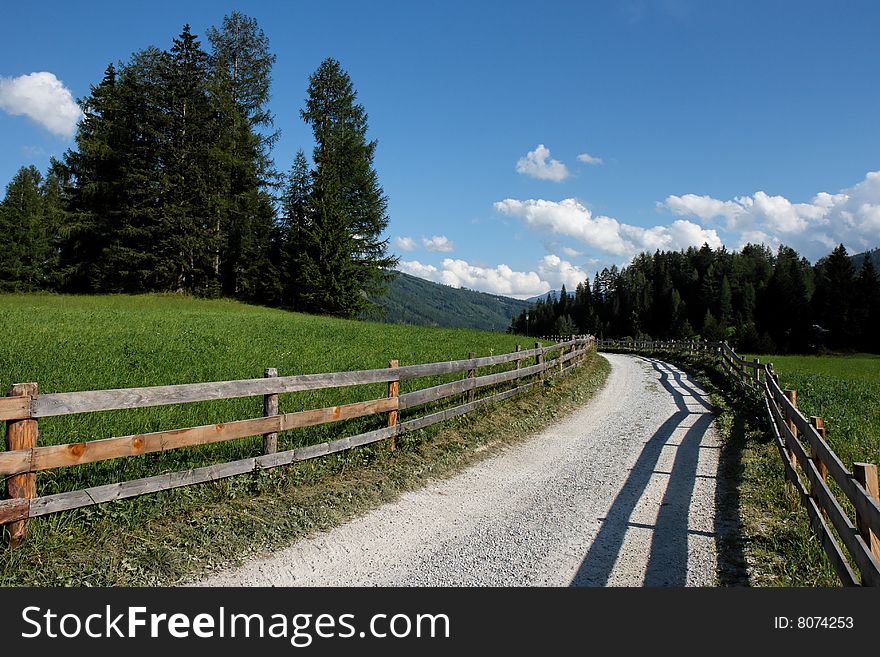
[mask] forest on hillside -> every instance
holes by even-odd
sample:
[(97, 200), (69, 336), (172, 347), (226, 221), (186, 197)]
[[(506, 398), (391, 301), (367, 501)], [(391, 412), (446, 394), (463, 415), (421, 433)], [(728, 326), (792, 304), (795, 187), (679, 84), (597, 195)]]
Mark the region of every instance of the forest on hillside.
[(388, 222), (386, 198), (373, 165), (376, 143), (367, 136), (367, 115), (345, 70), (334, 58), (324, 60), (308, 81), (307, 99), (298, 114), (314, 131), (315, 144), (310, 165), (301, 149), (288, 175), (276, 171), (271, 150), (279, 135), (268, 107), (274, 56), (257, 21), (235, 11), (207, 31), (205, 46), (187, 24), (166, 50), (151, 45), (132, 54), (128, 60), (108, 65), (102, 78), (79, 103), (83, 112), (72, 147), (43, 174), (34, 167), (22, 167), (8, 186), (0, 208), (0, 291), (50, 290), (77, 293), (133, 293), (169, 291), (208, 297), (225, 296), (249, 302), (351, 318), (369, 309), (371, 297), (382, 293), (396, 259), (389, 255), (383, 234)]
[(563, 286), (558, 296), (536, 302), (513, 319), (508, 331), (531, 335), (589, 333), (608, 338), (688, 339), (727, 340), (740, 351), (767, 353), (808, 353), (824, 349), (880, 352), (880, 287), (872, 253), (861, 259), (857, 270), (843, 244), (813, 265), (790, 247), (781, 246), (775, 254), (766, 246), (748, 244), (739, 253), (705, 246), (681, 251), (642, 253), (624, 268), (605, 268), (592, 279), (579, 284), (571, 295)]

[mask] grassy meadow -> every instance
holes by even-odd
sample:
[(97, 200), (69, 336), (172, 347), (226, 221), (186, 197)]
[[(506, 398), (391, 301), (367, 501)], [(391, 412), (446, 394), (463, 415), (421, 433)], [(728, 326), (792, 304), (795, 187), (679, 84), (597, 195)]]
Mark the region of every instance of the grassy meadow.
[[(230, 301), (199, 300), (168, 295), (87, 297), (38, 294), (0, 296), (0, 330), (6, 337), (0, 344), (0, 385), (5, 391), (12, 383), (37, 381), (41, 393), (258, 378), (266, 367), (277, 367), (279, 376), (387, 367), (393, 357), (402, 365), (464, 358), (470, 350), (480, 355), (513, 351), (520, 337), (462, 329), (429, 329), (326, 318), (245, 305)], [(65, 416), (41, 419), (39, 444), (48, 445), (216, 423), (262, 416), (262, 396), (131, 410)], [(188, 448), (55, 471), (38, 476), (38, 495), (252, 456), (260, 449), (260, 437), (213, 445)], [(387, 383), (280, 395), (279, 404), (282, 413), (385, 397)], [(385, 418), (375, 417), (285, 432), (279, 436), (279, 449), (287, 449), (381, 426)], [(402, 382), (401, 393), (451, 378), (436, 378)]]
[[(172, 581), (271, 545), (282, 545), (315, 529), (331, 526), (404, 490), (494, 452), (485, 445), (501, 445), (525, 437), (564, 410), (581, 404), (604, 381), (608, 363), (594, 356), (577, 373), (498, 406), (401, 437), (393, 454), (383, 442), (279, 469), (43, 517), (30, 521), (28, 541), (18, 551), (0, 550), (0, 584), (152, 584)], [(264, 367), (277, 367), (279, 376), (387, 367), (390, 358), (404, 365), (465, 358), (470, 350), (481, 356), (509, 352), (526, 339), (501, 333), (382, 324), (304, 315), (221, 300), (201, 300), (171, 295), (115, 296), (21, 295), (0, 295), (0, 387), (36, 380), (42, 393), (200, 382), (262, 377)], [(261, 397), (40, 419), (40, 446), (230, 421), (263, 415)], [(37, 473), (37, 494), (42, 495), (254, 456), (260, 452), (260, 436), (220, 443)], [(385, 397), (387, 383), (280, 395), (281, 413)], [(385, 426), (384, 415), (280, 433), (279, 451)], [(456, 374), (401, 382), (400, 393), (463, 376)], [(429, 412), (424, 408), (401, 413), (402, 420)]]
[[(810, 527), (807, 514), (792, 487), (786, 485), (778, 451), (773, 443), (757, 441), (746, 445), (743, 456), (742, 511), (752, 563), (753, 583), (761, 585), (802, 586), (839, 586), (839, 581)], [(823, 417), (828, 442), (848, 468), (855, 462), (871, 462), (880, 464), (880, 356), (858, 354), (828, 356), (793, 356), (759, 355), (761, 362), (772, 362), (782, 387), (796, 390), (799, 410), (806, 416)], [(846, 509), (851, 506), (832, 480), (828, 483)]]
[(818, 416), (823, 418), (828, 442), (848, 467), (854, 462), (871, 462), (880, 465), (880, 356), (864, 354), (837, 356), (786, 356), (758, 355), (762, 363), (771, 362), (780, 378), (780, 386), (797, 390), (798, 409), (807, 417)]

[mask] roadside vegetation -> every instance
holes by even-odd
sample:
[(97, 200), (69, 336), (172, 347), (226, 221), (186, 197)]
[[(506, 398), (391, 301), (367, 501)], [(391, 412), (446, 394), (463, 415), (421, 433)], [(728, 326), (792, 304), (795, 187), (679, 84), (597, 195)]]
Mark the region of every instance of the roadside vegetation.
[[(0, 585), (144, 585), (174, 583), (330, 527), (435, 478), (445, 476), (543, 428), (550, 421), (584, 403), (606, 378), (607, 362), (594, 355), (572, 373), (496, 406), (402, 437), (393, 453), (385, 442), (257, 474), (125, 500), (31, 520), (26, 543), (16, 551), (0, 550)], [(281, 375), (384, 367), (395, 357), (401, 365), (464, 358), (470, 350), (482, 356), (512, 351), (524, 338), (500, 333), (377, 324), (296, 314), (226, 301), (198, 300), (171, 295), (82, 297), (33, 294), (0, 296), (0, 329), (10, 338), (0, 345), (0, 384), (38, 381), (41, 393), (260, 377), (264, 367), (276, 367)], [(44, 445), (212, 423), (262, 415), (262, 400), (257, 398), (41, 419), (39, 444)], [(259, 451), (261, 439), (257, 437), (216, 445), (147, 455), (41, 473), (37, 477), (38, 495), (251, 456)], [(280, 396), (281, 413), (385, 396), (385, 384)], [(381, 416), (280, 434), (279, 450), (366, 430), (385, 420)], [(401, 383), (423, 387), (443, 379)]]
[[(714, 360), (704, 357), (688, 357), (658, 352), (656, 356), (676, 363), (690, 371), (707, 388), (718, 411), (716, 425), (724, 441), (720, 471), (725, 484), (720, 503), (738, 506), (741, 539), (738, 545), (719, 545), (721, 582), (735, 585), (770, 586), (839, 586), (839, 580), (812, 531), (807, 514), (794, 490), (785, 480), (779, 451), (773, 441), (760, 394), (736, 390), (716, 368)], [(880, 462), (880, 357), (868, 355), (832, 356), (788, 356), (758, 355), (762, 362), (773, 362), (783, 387), (797, 389), (799, 410), (807, 416), (818, 415), (824, 419), (829, 444), (848, 467), (859, 461)], [(743, 577), (734, 576), (739, 568)]]

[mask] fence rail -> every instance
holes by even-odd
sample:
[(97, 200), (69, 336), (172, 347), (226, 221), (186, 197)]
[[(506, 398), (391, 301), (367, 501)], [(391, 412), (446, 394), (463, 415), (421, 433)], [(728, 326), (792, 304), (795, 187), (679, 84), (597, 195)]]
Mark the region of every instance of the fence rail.
[[(720, 369), (742, 387), (750, 387), (761, 392), (774, 440), (782, 459), (786, 478), (795, 489), (810, 518), (812, 528), (842, 583), (846, 586), (880, 586), (880, 498), (876, 465), (868, 463), (855, 463), (851, 472), (827, 443), (823, 420), (819, 417), (806, 418), (797, 408), (797, 391), (781, 388), (772, 363), (762, 364), (759, 359), (751, 361), (741, 357), (725, 342), (614, 340), (597, 340), (597, 349), (641, 352), (666, 350), (679, 352), (713, 354)], [(838, 498), (829, 486), (829, 476), (852, 508), (855, 518), (851, 518)]]
[[(277, 377), (275, 369), (266, 369), (264, 378), (230, 381), (93, 391), (39, 394), (37, 383), (15, 384), (0, 402), (0, 420), (6, 420), (6, 451), (0, 451), (0, 476), (7, 477), (6, 499), (0, 501), (0, 526), (8, 525), (9, 545), (16, 548), (24, 539), (29, 518), (206, 482), (328, 455), (390, 438), (390, 448), (394, 450), (396, 437), (467, 413), (492, 402), (504, 400), (535, 386), (549, 375), (574, 368), (596, 344), (593, 336), (577, 336), (545, 346), (536, 341), (534, 348), (497, 355), (442, 362), (401, 366), (394, 360), (384, 369)], [(264, 396), (264, 416), (230, 422), (56, 445), (38, 446), (38, 420), (46, 417), (256, 396)], [(262, 455), (181, 471), (42, 496), (36, 496), (36, 473), (54, 469), (263, 435)], [(344, 405), (282, 414), (278, 413), (278, 394), (388, 382), (388, 396)], [(278, 432), (374, 415), (387, 416), (387, 427), (318, 444), (277, 452)], [(465, 393), (467, 402), (398, 423), (398, 412)], [(461, 379), (399, 395), (399, 381), (464, 372)], [(478, 399), (475, 390), (514, 381), (513, 387)], [(479, 368), (515, 363), (514, 369), (477, 376)], [(535, 365), (521, 366), (526, 359), (535, 359)]]

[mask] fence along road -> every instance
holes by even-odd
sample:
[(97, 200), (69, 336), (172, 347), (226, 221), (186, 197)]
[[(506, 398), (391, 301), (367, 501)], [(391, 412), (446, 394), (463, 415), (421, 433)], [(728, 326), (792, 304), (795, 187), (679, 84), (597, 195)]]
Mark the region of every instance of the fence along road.
[(402, 497), (344, 525), (197, 583), (203, 585), (554, 585), (710, 586), (717, 583), (718, 558), (715, 544), (735, 530), (735, 523), (716, 508), (718, 445), (711, 408), (702, 389), (684, 373), (662, 361), (608, 353), (612, 369), (605, 387), (584, 407), (531, 439), (505, 450), (458, 475)]
[[(472, 352), (463, 360), (401, 366), (393, 359), (385, 369), (278, 377), (274, 368), (267, 368), (262, 379), (62, 393), (39, 394), (37, 383), (15, 384), (0, 402), (0, 420), (6, 420), (6, 451), (0, 451), (0, 477), (7, 476), (6, 499), (0, 501), (0, 527), (7, 524), (10, 548), (16, 548), (25, 540), (27, 523), (30, 518), (230, 477), (323, 456), (387, 439), (391, 450), (395, 449), (395, 436), (471, 412), (482, 405), (507, 399), (578, 365), (595, 345), (593, 336), (578, 336), (546, 346), (536, 342), (533, 349), (477, 358)], [(39, 418), (254, 396), (264, 397), (264, 416), (224, 423), (72, 443), (39, 446)], [(203, 467), (42, 496), (37, 496), (36, 475), (42, 471), (263, 435), (262, 455)], [(388, 396), (340, 406), (278, 414), (278, 395), (284, 393), (388, 382)], [(277, 452), (277, 432), (375, 415), (388, 419), (385, 427), (356, 435)], [(465, 378), (400, 394), (399, 381), (463, 372)], [(431, 413), (398, 422), (398, 412), (448, 399), (441, 411), (429, 406)], [(502, 370), (478, 376), (478, 369), (489, 367)], [(464, 394), (466, 402), (455, 406), (457, 396)], [(490, 391), (477, 399), (477, 390)]]
[[(851, 472), (828, 445), (822, 417), (805, 418), (797, 409), (797, 391), (779, 387), (779, 378), (771, 363), (763, 364), (757, 359), (750, 361), (740, 357), (724, 342), (665, 341), (661, 342), (604, 340), (599, 342), (598, 348), (640, 352), (677, 352), (713, 354), (721, 371), (736, 385), (745, 390), (749, 388), (762, 394), (769, 430), (780, 453), (786, 479), (798, 495), (809, 517), (812, 529), (844, 586), (880, 586), (880, 489), (877, 466), (871, 463), (854, 463)], [(841, 493), (835, 494), (831, 483)]]

